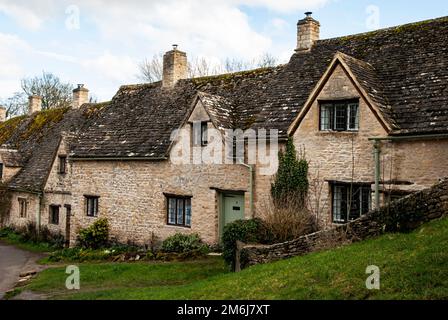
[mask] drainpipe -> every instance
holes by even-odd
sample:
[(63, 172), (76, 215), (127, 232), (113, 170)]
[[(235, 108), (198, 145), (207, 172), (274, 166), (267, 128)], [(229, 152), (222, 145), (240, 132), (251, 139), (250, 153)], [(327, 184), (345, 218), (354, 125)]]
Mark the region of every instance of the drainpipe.
[(242, 165), (249, 169), (250, 179), (249, 181), (250, 185), (249, 187), (250, 191), (250, 208), (252, 219), (254, 216), (254, 175), (254, 168), (252, 165), (244, 164), (246, 163), (241, 163), (241, 165)]
[(375, 140), (374, 145), (374, 151), (375, 171), (375, 206), (377, 210), (380, 206), (379, 188), (381, 172), (380, 173), (381, 168), (380, 164), (381, 144), (379, 140)]
[(36, 226), (37, 234), (41, 233), (40, 232), (41, 220), (41, 213), (42, 203), (43, 195), (41, 194), (38, 195), (39, 202), (36, 214)]

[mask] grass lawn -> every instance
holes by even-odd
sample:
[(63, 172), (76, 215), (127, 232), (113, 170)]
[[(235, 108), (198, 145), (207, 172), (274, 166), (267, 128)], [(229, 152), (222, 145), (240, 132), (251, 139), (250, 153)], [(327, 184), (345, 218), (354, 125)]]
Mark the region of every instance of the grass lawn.
[[(81, 264), (81, 290), (76, 292), (64, 291), (65, 275), (63, 268), (48, 269), (43, 272), (25, 288), (40, 293), (50, 293), (53, 298), (60, 299), (448, 299), (448, 219), (438, 220), (434, 221), (409, 234), (391, 234), (336, 249), (249, 268), (238, 274), (226, 272), (221, 259), (213, 258), (203, 261), (153, 264), (145, 263), (99, 264)], [(381, 290), (367, 290), (365, 286), (366, 275), (365, 270), (368, 265), (377, 265), (381, 272)]]

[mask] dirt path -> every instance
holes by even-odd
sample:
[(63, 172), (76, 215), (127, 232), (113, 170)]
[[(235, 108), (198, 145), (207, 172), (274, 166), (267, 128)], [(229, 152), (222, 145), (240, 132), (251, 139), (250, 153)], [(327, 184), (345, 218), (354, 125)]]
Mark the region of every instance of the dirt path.
[(14, 287), (18, 283), (21, 274), (23, 274), (42, 271), (45, 267), (36, 263), (38, 259), (42, 258), (43, 255), (19, 249), (13, 246), (0, 242), (0, 299), (2, 299), (6, 292)]

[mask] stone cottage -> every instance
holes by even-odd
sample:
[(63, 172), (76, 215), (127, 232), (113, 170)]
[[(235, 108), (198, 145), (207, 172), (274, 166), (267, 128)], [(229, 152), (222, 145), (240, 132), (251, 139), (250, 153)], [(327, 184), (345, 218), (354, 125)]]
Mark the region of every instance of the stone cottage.
[[(88, 226), (101, 216), (109, 219), (112, 235), (117, 241), (144, 244), (161, 240), (175, 233), (198, 233), (208, 243), (218, 243), (224, 224), (237, 219), (261, 216), (269, 195), (273, 172), (266, 171), (266, 167), (275, 163), (277, 149), (273, 138), (277, 138), (280, 149), (290, 136), (298, 149), (303, 149), (310, 164), (310, 205), (324, 227), (347, 222), (388, 200), (432, 185), (448, 175), (448, 17), (362, 34), (320, 41), (320, 24), (309, 14), (298, 23), (297, 47), (289, 62), (283, 66), (187, 80), (187, 55), (176, 47), (164, 55), (163, 80), (158, 83), (122, 86), (110, 102), (88, 105), (88, 90), (81, 85), (74, 91), (73, 108), (39, 111), (39, 97), (30, 97), (30, 114), (0, 123), (0, 154), (3, 188), (8, 191), (9, 201), (2, 201), (1, 213), (4, 224), (21, 224), (32, 221), (63, 233), (72, 245), (75, 241), (78, 230)], [(217, 162), (203, 162), (211, 144), (225, 151), (212, 156)], [(233, 155), (235, 141), (245, 142), (245, 155)], [(240, 139), (228, 135), (231, 129), (256, 134)], [(265, 159), (259, 155), (266, 131), (268, 138)], [(257, 148), (257, 157), (249, 162), (252, 141)], [(176, 162), (179, 153), (191, 161)]]

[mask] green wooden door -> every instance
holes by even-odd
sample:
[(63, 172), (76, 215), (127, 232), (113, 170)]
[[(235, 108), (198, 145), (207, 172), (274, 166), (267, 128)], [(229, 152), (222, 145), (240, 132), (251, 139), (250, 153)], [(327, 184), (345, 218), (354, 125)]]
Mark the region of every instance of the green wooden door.
[(238, 220), (244, 219), (245, 199), (244, 194), (222, 194), (221, 221), (220, 232), (220, 236), (222, 236), (223, 227), (227, 224), (232, 222)]

